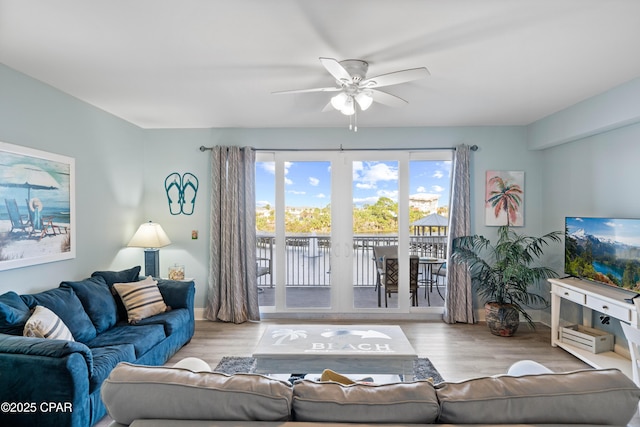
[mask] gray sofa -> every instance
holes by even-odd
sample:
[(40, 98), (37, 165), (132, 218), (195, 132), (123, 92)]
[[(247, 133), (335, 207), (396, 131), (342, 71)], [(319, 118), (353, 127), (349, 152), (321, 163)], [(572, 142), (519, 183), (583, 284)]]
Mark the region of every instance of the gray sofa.
[(419, 381), (381, 385), (367, 384), (344, 385), (334, 382), (298, 381), (293, 384), (255, 374), (239, 374), (231, 375), (174, 367), (150, 367), (121, 363), (112, 372), (101, 388), (102, 398), (113, 421), (110, 427), (148, 427), (155, 426), (214, 427), (258, 426), (271, 427), (370, 425), (409, 426), (432, 424), (447, 425), (510, 425), (514, 426), (599, 425), (627, 425), (638, 409), (640, 389), (617, 369), (585, 370), (564, 373), (548, 373), (544, 371), (533, 374), (486, 377), (459, 382), (445, 382), (435, 385), (428, 381)]

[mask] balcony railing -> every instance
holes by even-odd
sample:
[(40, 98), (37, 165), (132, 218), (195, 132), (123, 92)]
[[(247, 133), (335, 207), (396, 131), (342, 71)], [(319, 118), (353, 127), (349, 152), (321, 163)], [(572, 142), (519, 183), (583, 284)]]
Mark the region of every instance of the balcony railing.
[[(285, 286), (329, 286), (331, 282), (331, 274), (330, 253), (331, 245), (329, 236), (301, 235), (288, 235), (285, 239), (286, 248), (285, 253)], [(397, 245), (397, 235), (359, 235), (353, 237), (353, 286), (374, 286), (376, 281), (376, 271), (373, 259), (373, 246)], [(424, 257), (445, 258), (447, 237), (442, 235), (410, 236), (410, 254)], [(265, 275), (258, 278), (258, 286), (273, 286), (275, 274), (275, 237), (259, 233), (257, 237), (257, 257), (272, 260), (272, 271), (270, 275)]]

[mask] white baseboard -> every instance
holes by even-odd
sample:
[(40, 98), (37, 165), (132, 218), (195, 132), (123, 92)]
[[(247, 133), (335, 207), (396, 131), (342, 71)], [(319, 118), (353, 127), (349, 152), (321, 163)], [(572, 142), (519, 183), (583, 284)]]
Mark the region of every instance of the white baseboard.
[[(366, 319), (397, 320), (416, 320), (416, 314), (382, 313), (340, 313), (288, 312), (281, 313), (269, 312), (261, 312), (261, 318), (266, 319), (299, 319), (320, 320), (324, 319), (329, 320), (362, 320)], [(433, 312), (424, 312), (420, 314), (420, 319), (429, 321), (442, 320), (442, 313), (435, 311)], [(206, 320), (204, 317), (204, 308), (194, 308), (194, 316), (195, 320)]]
[[(298, 313), (285, 313), (263, 312), (260, 316), (265, 319), (276, 319), (280, 318), (285, 319), (325, 319), (329, 320), (336, 319), (343, 319), (347, 320), (352, 319), (371, 319), (372, 317), (382, 319), (415, 320), (417, 314), (378, 313), (374, 315), (370, 313), (364, 313), (360, 314), (356, 313), (351, 314), (339, 313), (314, 313), (310, 312)], [(426, 320), (430, 321), (442, 319), (442, 313), (438, 312), (427, 312), (420, 314), (422, 320)], [(204, 315), (204, 308), (194, 308), (194, 314), (195, 320), (205, 320)], [(475, 311), (476, 321), (485, 322), (485, 313), (484, 308)], [(548, 326), (550, 324), (544, 319), (540, 318), (541, 316), (534, 314), (532, 317), (535, 322), (540, 322)]]

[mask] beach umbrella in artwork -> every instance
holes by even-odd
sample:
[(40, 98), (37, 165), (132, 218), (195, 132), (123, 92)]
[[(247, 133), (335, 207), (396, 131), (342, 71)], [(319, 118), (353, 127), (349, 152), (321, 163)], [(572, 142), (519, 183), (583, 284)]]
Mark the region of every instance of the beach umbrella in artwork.
[(11, 188), (23, 188), (27, 189), (27, 201), (29, 205), (29, 209), (34, 213), (32, 219), (34, 228), (39, 229), (41, 226), (41, 215), (43, 206), (41, 201), (35, 198), (31, 199), (31, 190), (54, 190), (59, 188), (59, 184), (49, 173), (35, 165), (25, 164), (18, 164), (7, 167), (0, 167), (0, 186)]
[(26, 164), (18, 164), (7, 167), (0, 168), (0, 186), (14, 188), (27, 188), (27, 200), (31, 199), (31, 189), (42, 190), (53, 190), (59, 188), (59, 183), (49, 173), (37, 166)]

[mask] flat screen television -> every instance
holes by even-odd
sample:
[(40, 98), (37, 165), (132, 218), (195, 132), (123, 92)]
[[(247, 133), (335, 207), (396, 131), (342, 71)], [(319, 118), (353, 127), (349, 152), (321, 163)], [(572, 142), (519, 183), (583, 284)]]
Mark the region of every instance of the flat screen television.
[(628, 290), (636, 293), (640, 292), (640, 219), (597, 218), (591, 217), (565, 217), (565, 274)]

